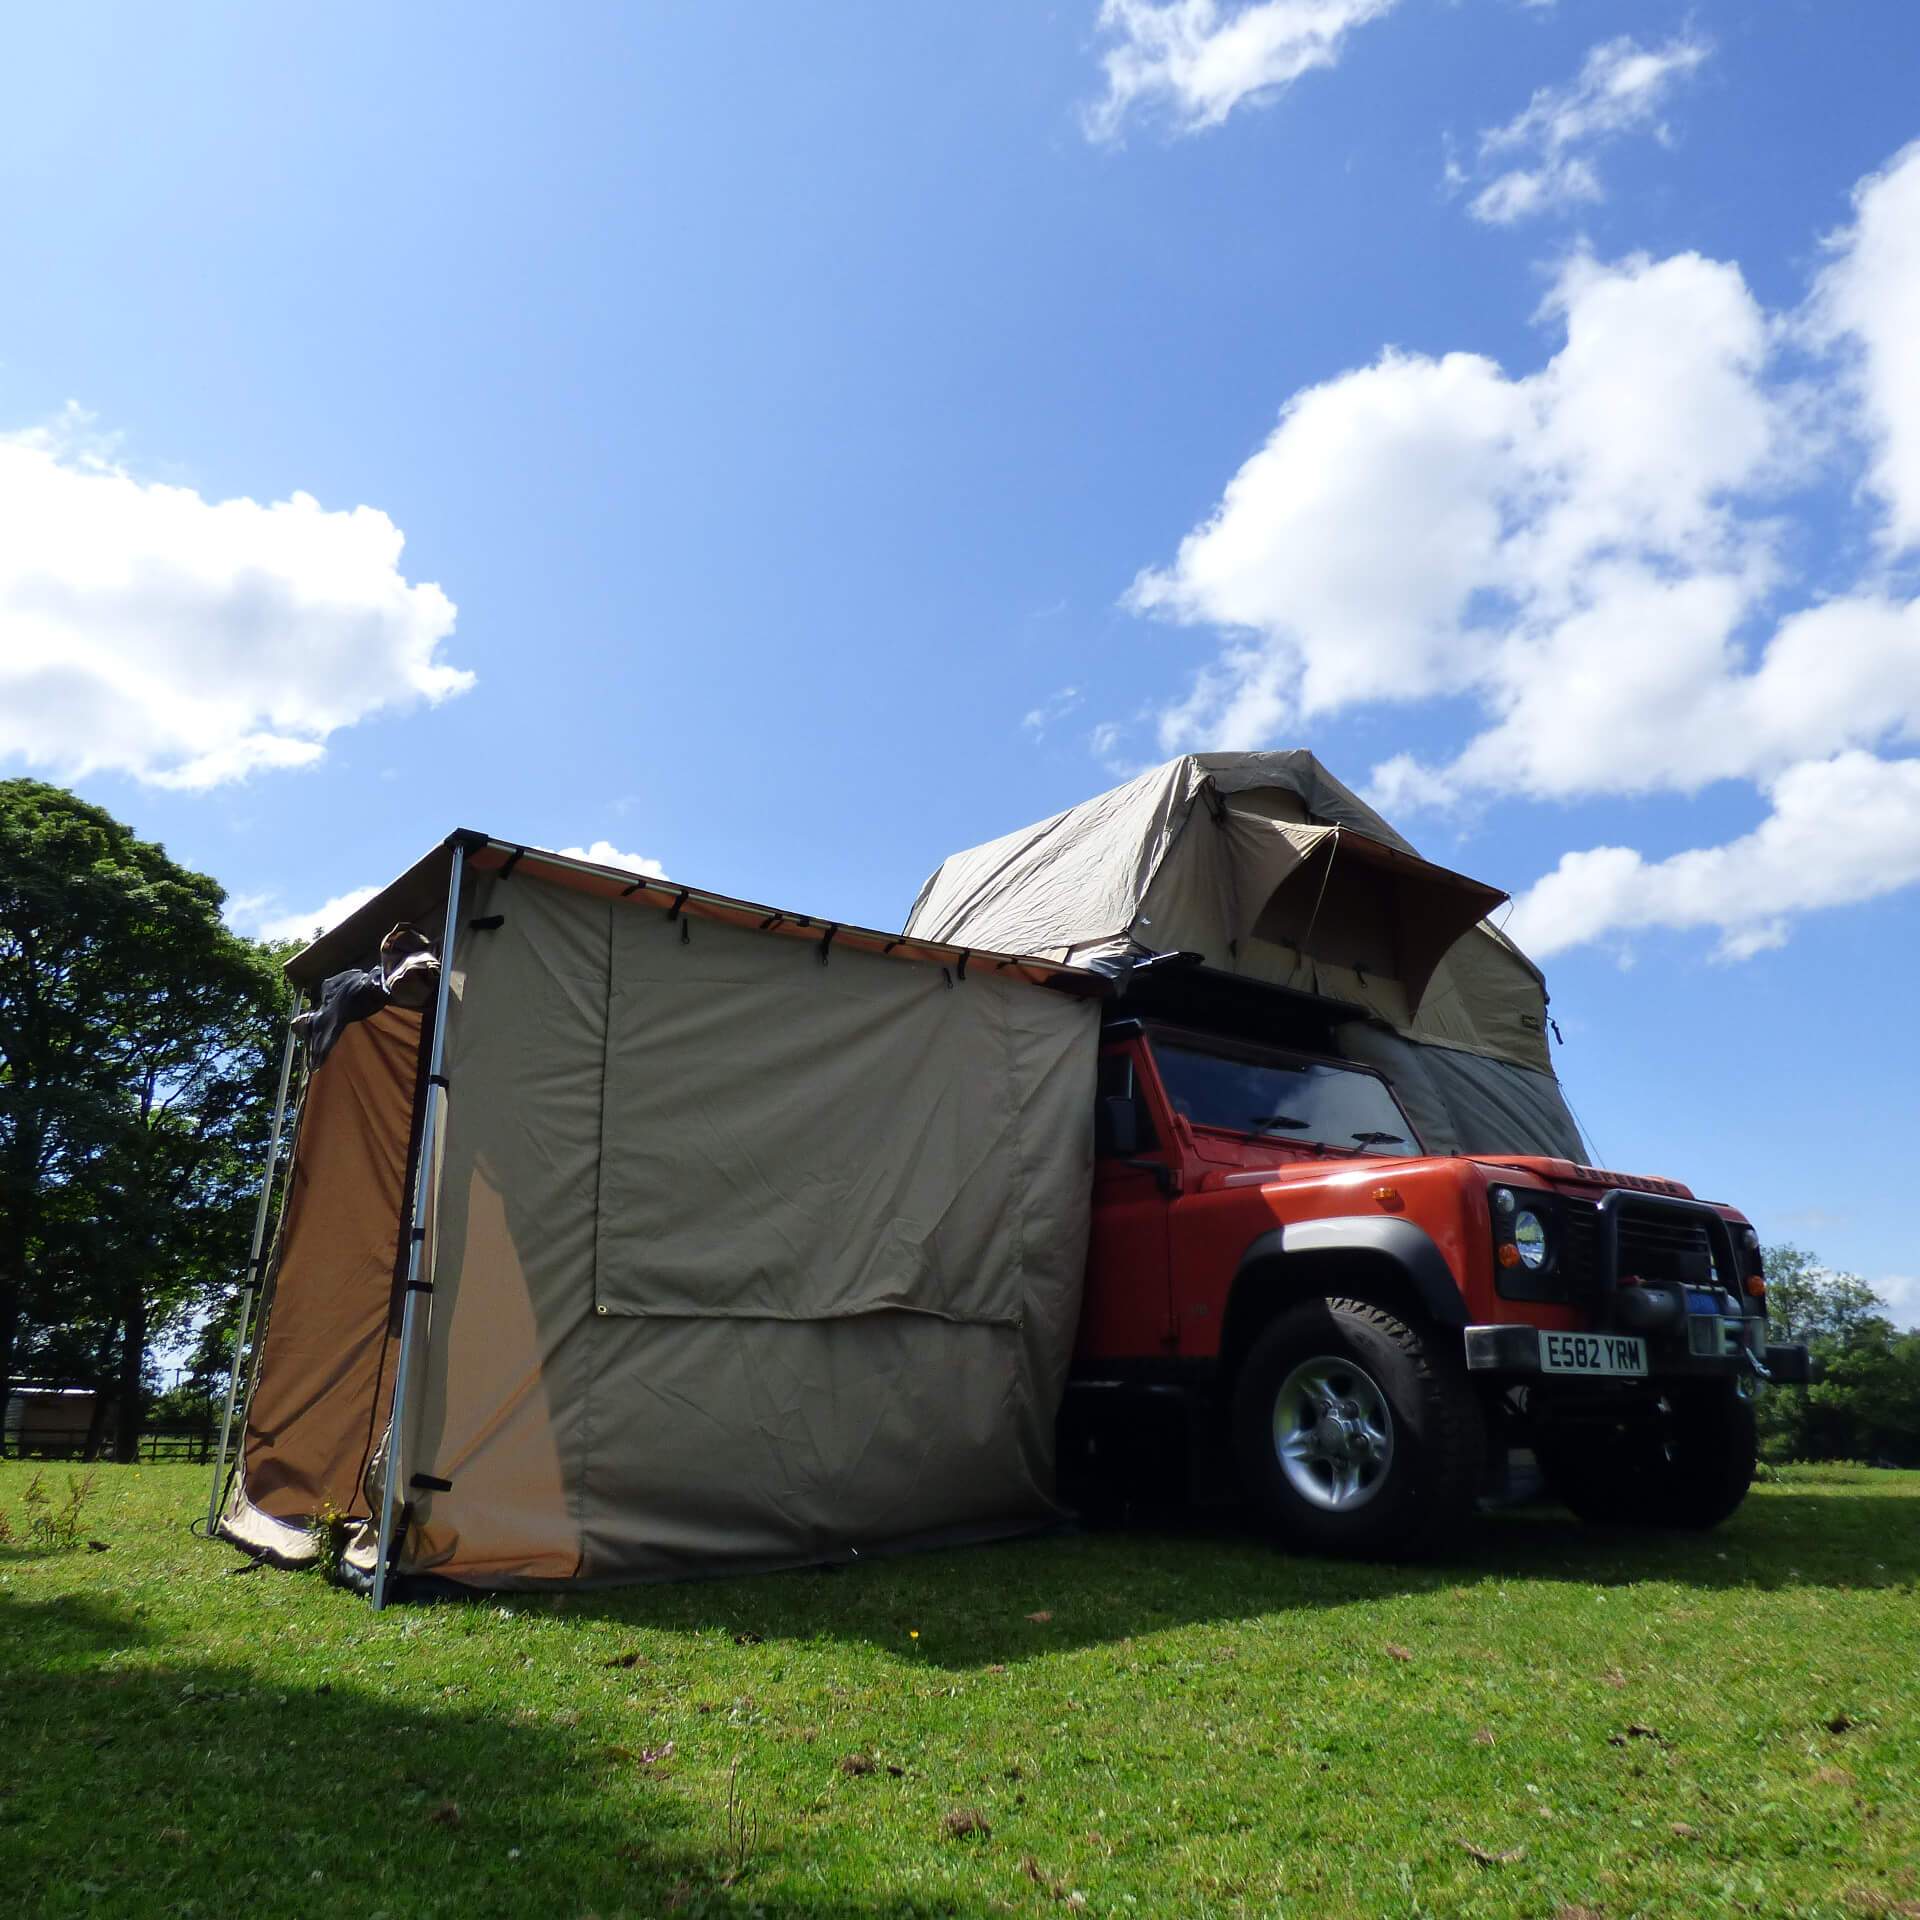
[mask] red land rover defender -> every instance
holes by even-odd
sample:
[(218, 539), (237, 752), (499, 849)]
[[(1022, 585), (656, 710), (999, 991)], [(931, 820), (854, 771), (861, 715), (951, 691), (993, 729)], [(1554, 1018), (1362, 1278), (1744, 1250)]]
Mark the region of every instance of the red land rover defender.
[(1531, 1448), (1550, 1490), (1585, 1520), (1707, 1528), (1737, 1509), (1753, 1476), (1755, 1383), (1806, 1377), (1806, 1349), (1768, 1346), (1764, 1281), (1755, 1231), (1733, 1207), (1697, 1200), (1683, 1185), (1538, 1156), (1430, 1156), (1383, 1076), (1336, 1056), (1327, 1030), (1338, 1004), (1199, 968), (1143, 968), (1110, 1006), (1102, 1041), (1093, 1220), (1085, 1298), (1062, 1435), (1066, 1470), (1145, 1431), (1142, 1395), (1183, 1406), (1196, 1459), (1209, 1438), (1228, 1442), (1245, 1492), (1285, 1543), (1319, 1551), (1408, 1555), (1442, 1542), (1517, 1448)]

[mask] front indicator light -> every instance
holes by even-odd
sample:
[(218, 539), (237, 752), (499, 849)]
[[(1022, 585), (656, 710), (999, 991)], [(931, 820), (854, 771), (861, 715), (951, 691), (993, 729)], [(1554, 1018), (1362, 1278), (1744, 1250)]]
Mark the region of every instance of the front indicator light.
[(1764, 1276), (1760, 1274), (1754, 1274), (1747, 1279), (1746, 1290), (1749, 1296), (1758, 1299), (1763, 1299), (1766, 1292), (1766, 1282)]
[(1497, 1259), (1503, 1267), (1511, 1268), (1521, 1264), (1522, 1256), (1518, 1248), (1512, 1242), (1502, 1242), (1497, 1249)]

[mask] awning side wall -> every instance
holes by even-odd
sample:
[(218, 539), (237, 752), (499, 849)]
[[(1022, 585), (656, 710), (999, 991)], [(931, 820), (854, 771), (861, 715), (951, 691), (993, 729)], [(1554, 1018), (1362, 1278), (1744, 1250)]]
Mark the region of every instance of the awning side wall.
[(1052, 1424), (1077, 1314), (1086, 1240), (1097, 1014), (1093, 1004), (978, 969), (947, 987), (939, 967), (804, 943), (703, 920), (684, 930), (659, 901), (609, 901), (546, 885), (525, 872), (487, 881), (471, 917), (505, 916), (497, 930), (464, 934), (449, 1040), (449, 1111), (426, 1417), (413, 1468), (452, 1487), (419, 1491), (405, 1567), (485, 1586), (630, 1579), (799, 1562), (924, 1538), (1010, 1530), (1051, 1512)]
[[(408, 1443), (410, 1470), (452, 1483), (448, 1489), (413, 1494), (419, 1525), (405, 1544), (405, 1570), (452, 1570), (478, 1584), (570, 1579), (581, 1571), (591, 1406), (594, 1224), (601, 1167), (601, 1089), (607, 1036), (609, 905), (520, 877), (509, 880), (469, 871), (472, 911), (465, 911), (451, 980), (445, 1070), (449, 1082), (436, 1226), (431, 1320), (423, 1358), (420, 1410)], [(472, 926), (503, 915), (498, 929)]]
[(364, 1517), (368, 1510), (360, 1478), (391, 1389), (389, 1350), (394, 1277), (422, 1029), (421, 1014), (393, 1007), (348, 1029), (306, 1085), (256, 1385), (248, 1403), (241, 1447), (245, 1499), (274, 1519), (302, 1523), (329, 1505), (344, 1515)]

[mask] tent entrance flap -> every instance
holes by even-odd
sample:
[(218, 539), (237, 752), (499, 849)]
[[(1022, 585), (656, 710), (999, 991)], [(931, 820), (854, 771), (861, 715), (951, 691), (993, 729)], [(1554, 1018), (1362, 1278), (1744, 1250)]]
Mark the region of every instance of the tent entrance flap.
[(421, 1065), (422, 1015), (394, 1006), (345, 1030), (322, 1070), (309, 1077), (296, 1133), (276, 1262), (263, 1309), (260, 1362), (242, 1427), (240, 1496), (267, 1517), (300, 1526), (322, 1510), (362, 1519), (369, 1511), (363, 1483), (367, 1458), (385, 1420), (392, 1389), (395, 1284)]
[(1248, 904), (1236, 937), (1290, 947), (1305, 957), (1341, 966), (1365, 977), (1399, 981), (1409, 1009), (1417, 1008), (1439, 964), (1451, 947), (1508, 897), (1503, 892), (1341, 827), (1297, 827), (1242, 814), (1232, 820), (1239, 897)]

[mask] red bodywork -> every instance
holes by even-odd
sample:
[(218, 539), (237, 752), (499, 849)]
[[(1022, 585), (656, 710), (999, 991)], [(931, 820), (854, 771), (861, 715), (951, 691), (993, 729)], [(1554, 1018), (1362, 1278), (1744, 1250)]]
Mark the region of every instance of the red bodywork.
[[(1108, 1040), (1102, 1055), (1127, 1055), (1156, 1141), (1131, 1163), (1107, 1156), (1096, 1163), (1088, 1276), (1074, 1366), (1083, 1376), (1109, 1363), (1212, 1360), (1218, 1356), (1232, 1288), (1249, 1247), (1278, 1228), (1329, 1217), (1392, 1216), (1420, 1226), (1438, 1248), (1460, 1292), (1469, 1324), (1526, 1322), (1547, 1329), (1581, 1331), (1590, 1323), (1576, 1306), (1506, 1299), (1497, 1293), (1487, 1191), (1496, 1184), (1515, 1183), (1591, 1200), (1619, 1186), (1685, 1200), (1694, 1196), (1677, 1182), (1616, 1174), (1560, 1159), (1523, 1156), (1465, 1157), (1358, 1155), (1191, 1123), (1175, 1113), (1157, 1069), (1149, 1035), (1135, 1032)], [(1746, 1224), (1736, 1210), (1716, 1208), (1732, 1224)]]

